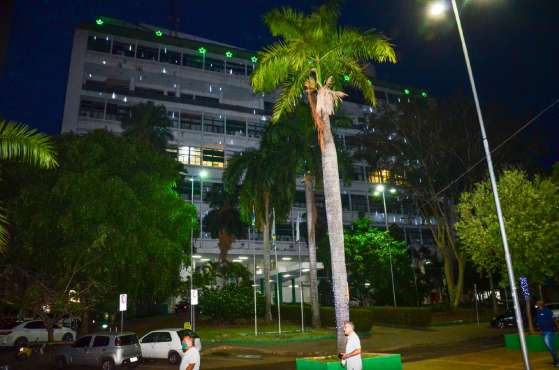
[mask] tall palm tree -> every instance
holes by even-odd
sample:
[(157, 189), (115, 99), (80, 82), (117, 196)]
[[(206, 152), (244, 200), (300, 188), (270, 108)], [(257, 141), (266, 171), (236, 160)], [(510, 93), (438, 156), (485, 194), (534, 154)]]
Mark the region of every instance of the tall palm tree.
[(270, 268), (270, 234), (272, 223), (272, 213), (275, 209), (276, 220), (283, 220), (289, 212), (294, 192), (296, 170), (287, 164), (295, 159), (277, 152), (270, 148), (263, 146), (258, 150), (250, 149), (236, 155), (229, 159), (227, 167), (223, 175), (223, 180), (226, 191), (232, 194), (238, 194), (241, 214), (245, 220), (249, 220), (254, 209), (256, 217), (256, 225), (263, 235), (263, 263), (265, 306), (265, 320), (272, 320), (271, 303)]
[(122, 120), (121, 125), (124, 131), (123, 136), (132, 137), (147, 146), (151, 146), (157, 150), (164, 151), (168, 141), (174, 138), (168, 129), (172, 125), (167, 113), (166, 108), (162, 105), (155, 105), (153, 102), (149, 101), (135, 105), (131, 108), (129, 114)]
[(228, 193), (224, 191), (220, 184), (214, 184), (208, 194), (210, 210), (204, 219), (208, 224), (212, 237), (218, 237), (218, 246), (220, 250), (220, 258), (221, 262), (225, 262), (229, 251), (233, 242), (244, 232), (245, 226), (242, 221), (240, 213), (238, 209), (238, 197), (232, 196)]
[[(0, 120), (0, 160), (16, 160), (33, 165), (39, 168), (47, 169), (51, 169), (58, 166), (54, 147), (49, 137), (38, 132), (22, 124)], [(0, 207), (0, 250), (6, 247), (8, 235), (6, 227), (7, 221), (4, 208)]]
[(273, 36), (281, 38), (259, 53), (259, 64), (251, 76), (252, 87), (257, 92), (272, 91), (281, 87), (281, 92), (275, 104), (272, 119), (276, 123), (284, 113), (293, 111), (303, 97), (307, 97), (322, 153), (322, 166), (325, 202), (330, 242), (334, 297), (336, 312), (338, 350), (344, 350), (343, 322), (349, 319), (347, 274), (345, 264), (342, 213), (337, 153), (330, 123), (330, 118), (334, 113), (337, 106), (346, 94), (342, 91), (344, 82), (361, 91), (365, 99), (375, 105), (374, 89), (371, 82), (364, 73), (365, 64), (371, 61), (382, 62), (396, 62), (396, 57), (392, 45), (380, 34), (372, 30), (364, 33), (338, 26), (339, 11), (337, 2), (331, 0), (307, 16), (290, 8), (275, 9), (265, 16), (265, 21)]

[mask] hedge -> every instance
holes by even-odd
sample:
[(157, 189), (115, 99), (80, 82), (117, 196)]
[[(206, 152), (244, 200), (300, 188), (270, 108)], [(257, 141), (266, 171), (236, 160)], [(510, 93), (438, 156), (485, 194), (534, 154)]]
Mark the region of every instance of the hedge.
[[(375, 306), (371, 307), (350, 307), (350, 317), (354, 324), (357, 332), (365, 332), (369, 331), (374, 323), (379, 324), (386, 324), (402, 326), (428, 326), (431, 322), (431, 312), (429, 308), (417, 307), (402, 307)], [(281, 313), (282, 319), (293, 322), (300, 322), (300, 305), (288, 304), (281, 306)], [(320, 313), (322, 326), (335, 326), (335, 314), (334, 307), (328, 306), (320, 306)], [(308, 305), (304, 305), (304, 311), (305, 323), (310, 325), (312, 320), (311, 307)], [(275, 316), (277, 313), (275, 306), (272, 311)]]

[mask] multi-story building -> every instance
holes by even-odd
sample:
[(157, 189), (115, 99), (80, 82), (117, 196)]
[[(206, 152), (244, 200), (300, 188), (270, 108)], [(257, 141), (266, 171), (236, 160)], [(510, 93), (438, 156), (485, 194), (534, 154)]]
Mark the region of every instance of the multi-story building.
[[(109, 18), (100, 18), (93, 22), (79, 26), (74, 35), (62, 128), (63, 132), (85, 133), (95, 129), (104, 129), (117, 133), (121, 132), (120, 120), (126, 115), (130, 106), (140, 102), (151, 101), (165, 106), (172, 124), (173, 139), (169, 144), (169, 150), (185, 168), (188, 180), (185, 185), (184, 199), (196, 203), (202, 215), (208, 212), (207, 193), (213, 184), (220, 183), (223, 170), (231, 156), (247, 148), (258, 147), (261, 135), (269, 122), (275, 94), (253, 93), (249, 83), (249, 75), (259, 62), (255, 53), (248, 50), (186, 34), (178, 33), (142, 24), (137, 25)], [(420, 217), (406, 213), (405, 218), (400, 207), (391, 206), (389, 212), (385, 213), (380, 199), (373, 196), (371, 190), (376, 184), (385, 181), (388, 174), (383, 169), (372, 169), (361, 163), (355, 163), (354, 178), (350, 185), (341, 187), (344, 213), (344, 223), (349, 224), (361, 213), (367, 214), (381, 227), (386, 219), (403, 227), (410, 243), (423, 244), (429, 235)], [(294, 241), (293, 225), (298, 215), (305, 212), (304, 190), (301, 183), (295, 198), (295, 203), (288, 221), (277, 227), (277, 251), (283, 287), (283, 300), (287, 302), (299, 299), (294, 289), (302, 282), (297, 278), (300, 254), (302, 261), (302, 272), (308, 271), (308, 252), (305, 242), (298, 243)], [(233, 260), (253, 269), (253, 255), (259, 268), (262, 257), (262, 243), (260, 235), (256, 234), (253, 240), (236, 240), (229, 254)], [(336, 132), (346, 146), (346, 138), (359, 132), (359, 118), (372, 112), (373, 108), (354, 99), (348, 99), (344, 104), (344, 113), (354, 120), (354, 127), (341, 129)], [(194, 257), (198, 264), (217, 259), (219, 252), (217, 241), (205, 232), (195, 243), (196, 253)], [(403, 99), (410, 99), (409, 91), (393, 87), (377, 86), (377, 95), (381, 104), (396, 104)], [(316, 203), (322, 204), (320, 193)]]

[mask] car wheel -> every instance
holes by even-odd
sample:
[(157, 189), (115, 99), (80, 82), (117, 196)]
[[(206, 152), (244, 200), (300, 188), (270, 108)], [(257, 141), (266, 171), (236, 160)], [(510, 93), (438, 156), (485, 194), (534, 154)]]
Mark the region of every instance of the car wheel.
[(28, 343), (28, 341), (26, 337), (20, 337), (15, 340), (14, 345), (15, 347), (20, 348), (26, 346)]
[(114, 362), (110, 359), (105, 359), (107, 360), (103, 360), (102, 365), (102, 370), (114, 370), (115, 368)]
[(64, 335), (62, 339), (65, 342), (72, 342), (73, 340), (73, 335), (71, 333), (68, 333), (64, 334)]
[(505, 327), (504, 323), (501, 321), (497, 323), (497, 328), (502, 329)]
[(180, 359), (181, 359), (179, 354), (175, 351), (171, 351), (168, 356), (168, 360), (171, 365), (175, 365), (179, 363)]
[(64, 357), (57, 357), (55, 362), (56, 364), (56, 368), (58, 369), (62, 369), (66, 367), (66, 361)]

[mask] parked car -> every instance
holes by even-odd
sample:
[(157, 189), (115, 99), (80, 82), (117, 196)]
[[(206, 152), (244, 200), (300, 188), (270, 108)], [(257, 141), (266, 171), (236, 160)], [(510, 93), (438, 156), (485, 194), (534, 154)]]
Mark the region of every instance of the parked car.
[(177, 313), (181, 313), (190, 312), (190, 305), (189, 301), (185, 300), (183, 300), (181, 301), (175, 305), (174, 312)]
[(189, 335), (194, 338), (194, 345), (200, 352), (202, 348), (201, 338), (196, 333), (186, 329), (174, 328), (170, 329), (163, 329), (150, 332), (140, 339), (140, 344), (144, 358), (159, 359), (166, 359), (173, 365), (179, 363), (183, 355), (182, 346), (182, 340), (184, 336)]
[(516, 326), (516, 322), (515, 315), (514, 311), (510, 311), (492, 318), (490, 322), (490, 325), (495, 328), (517, 327)]
[[(31, 320), (33, 321), (16, 322), (5, 324), (0, 328), (0, 347), (12, 346), (21, 347), (25, 346), (29, 343), (38, 342), (48, 342), (48, 333), (43, 321), (37, 320)], [(76, 337), (76, 332), (72, 329), (55, 325), (53, 330), (54, 340), (57, 341), (61, 341), (72, 342)]]
[(81, 337), (71, 345), (65, 346), (57, 349), (55, 355), (56, 368), (61, 369), (67, 366), (85, 366), (101, 368), (103, 370), (112, 370), (117, 367), (126, 366), (137, 366), (140, 362), (142, 358), (142, 352), (136, 334), (132, 332), (110, 333), (99, 333), (89, 334)]

